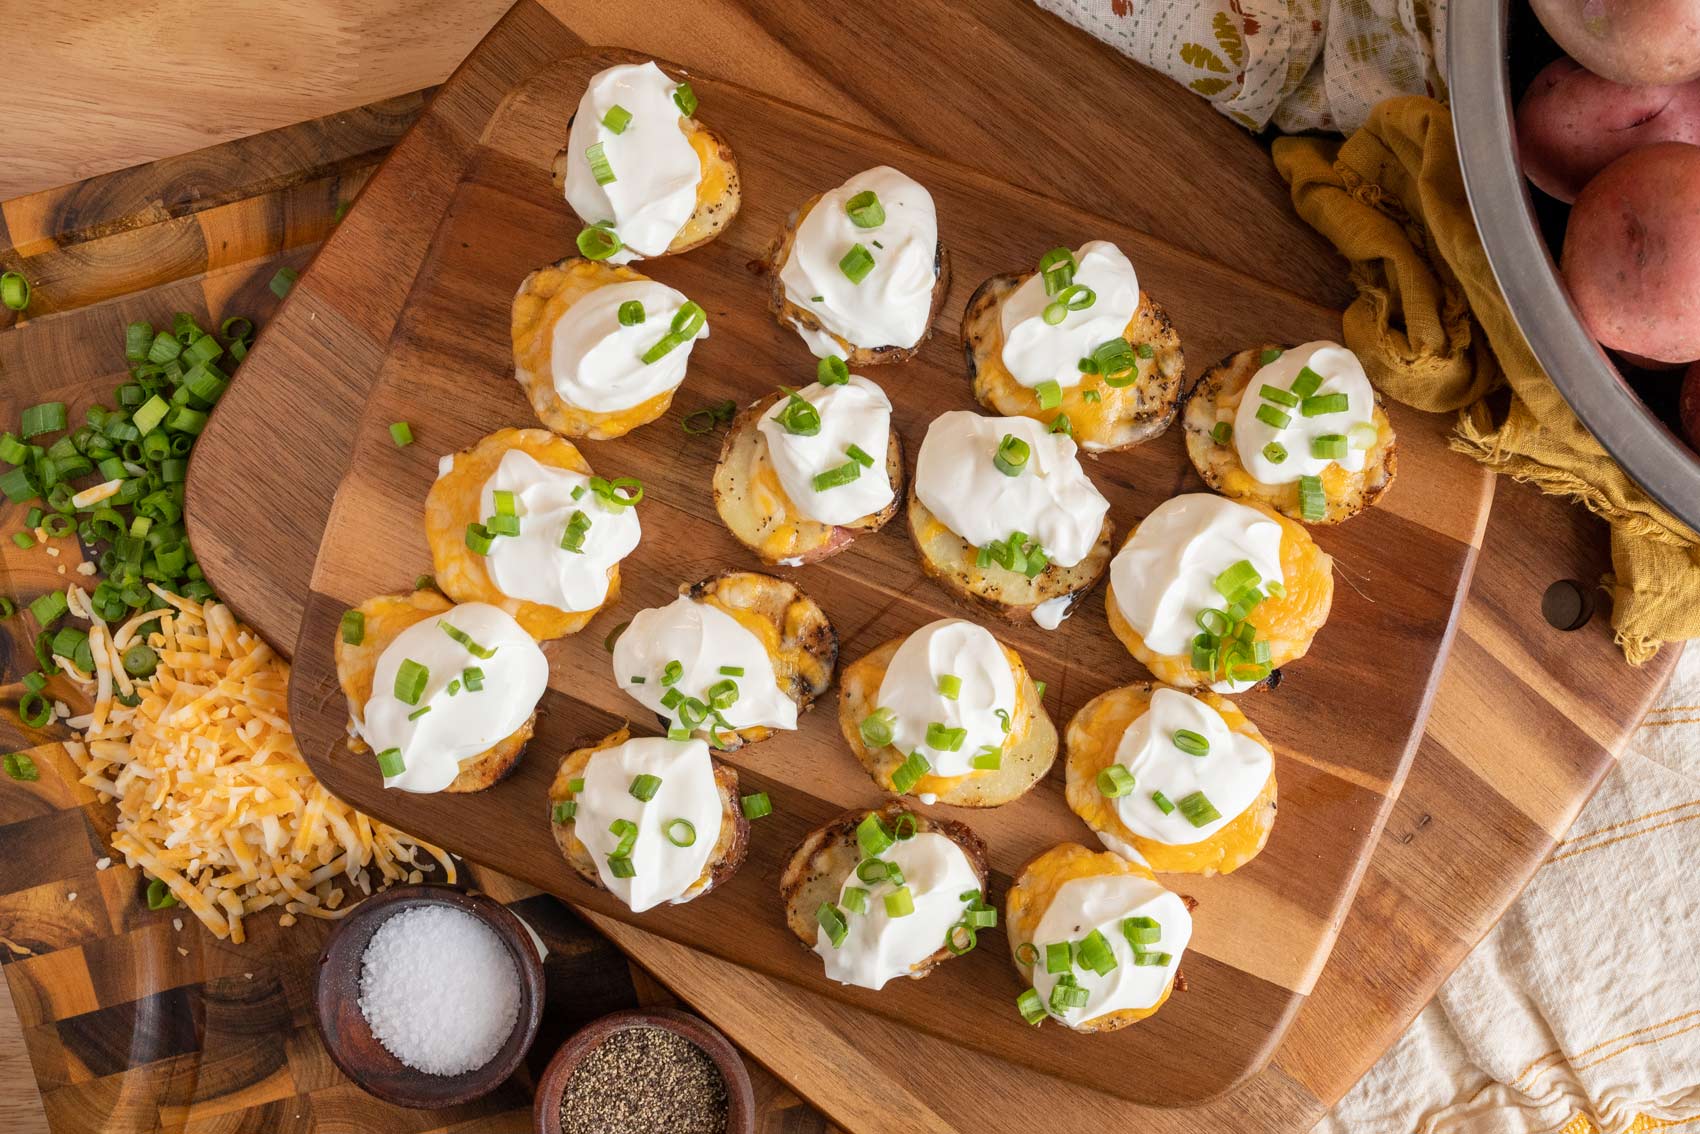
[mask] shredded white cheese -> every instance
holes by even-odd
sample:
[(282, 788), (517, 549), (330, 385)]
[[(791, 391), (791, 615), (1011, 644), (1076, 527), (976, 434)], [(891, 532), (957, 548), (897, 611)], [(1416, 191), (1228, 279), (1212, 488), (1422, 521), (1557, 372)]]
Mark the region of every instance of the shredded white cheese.
[[(219, 937), (242, 943), (244, 917), (281, 905), (280, 925), (294, 924), (297, 914), (334, 919), (348, 912), (352, 889), (362, 896), (373, 891), (371, 873), (379, 875), (379, 888), (435, 870), (435, 863), (418, 861), (421, 850), (443, 865), (448, 881), (455, 881), (455, 865), (443, 850), (353, 810), (320, 785), (300, 755), (289, 725), (287, 694), (290, 666), (219, 603), (200, 604), (153, 588), (172, 608), (139, 613), (114, 632), (91, 611), (86, 593), (74, 586), (66, 594), (71, 613), (91, 620), (89, 640), (96, 672), (85, 675), (61, 656), (54, 659), (94, 700), (81, 740), (65, 746), (82, 773), (80, 782), (118, 803), (112, 850), (166, 885), (174, 897)], [(144, 630), (160, 661), (152, 677), (132, 680), (123, 668), (122, 653)], [(140, 697), (132, 707), (118, 697)]]

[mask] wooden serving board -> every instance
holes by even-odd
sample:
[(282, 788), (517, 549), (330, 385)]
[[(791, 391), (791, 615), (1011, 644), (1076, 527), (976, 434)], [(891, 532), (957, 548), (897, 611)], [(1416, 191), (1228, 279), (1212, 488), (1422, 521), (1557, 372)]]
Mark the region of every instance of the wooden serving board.
[[(751, 268), (797, 203), (860, 169), (885, 162), (906, 170), (933, 191), (955, 276), (933, 337), (915, 361), (876, 374), (897, 405), (894, 420), (912, 456), (928, 421), (942, 410), (973, 406), (956, 328), (967, 297), (982, 278), (1023, 265), (1054, 244), (1109, 237), (1130, 252), (1146, 289), (1171, 311), (1190, 359), (1190, 374), (1249, 343), (1339, 337), (1334, 313), (1143, 234), (707, 76), (694, 77), (706, 120), (732, 142), (744, 181), (744, 209), (726, 235), (693, 255), (645, 264), (645, 270), (703, 303), (711, 325), (670, 417), (616, 441), (583, 446), (598, 471), (645, 480), (645, 542), (624, 567), (622, 600), (577, 637), (548, 645), (553, 684), (530, 756), (510, 780), (478, 796), (413, 796), (383, 790), (370, 760), (350, 757), (330, 647), (341, 611), (373, 594), (403, 590), (429, 566), (419, 511), (439, 458), (498, 428), (534, 420), (511, 374), (507, 306), (519, 278), (572, 251), (578, 225), (549, 183), (548, 168), (589, 75), (631, 55), (603, 50), (548, 65), (509, 92), (470, 154), (381, 368), (323, 539), (298, 647), (292, 706), (304, 751), (328, 786), (355, 805), (599, 911), (630, 918), (622, 904), (580, 882), (553, 848), (543, 794), (560, 756), (580, 741), (607, 732), (635, 708), (611, 682), (601, 638), (636, 609), (666, 603), (681, 582), (754, 563), (719, 525), (707, 488), (719, 441), (674, 432), (682, 413), (728, 397), (744, 402), (813, 373), (813, 358), (766, 313), (766, 279)], [(1020, 984), (1001, 948), (984, 948), (927, 979), (874, 993), (837, 986), (783, 926), (774, 884), (785, 859), (804, 833), (842, 808), (876, 802), (880, 795), (845, 750), (828, 702), (798, 732), (733, 755), (746, 783), (772, 792), (777, 814), (759, 824), (748, 863), (713, 899), (643, 916), (645, 928), (1022, 1064), (1100, 1084), (1104, 1059), (1145, 1073), (1114, 1078), (1109, 1089), (1144, 1102), (1185, 1103), (1223, 1091), (1262, 1065), (1319, 971), (1417, 739), (1487, 510), (1487, 474), (1445, 452), (1445, 419), (1394, 410), (1401, 437), (1402, 479), (1384, 508), (1319, 537), (1341, 567), (1333, 617), (1316, 651), (1278, 693), (1247, 704), (1280, 753), (1283, 817), (1256, 866), (1222, 879), (1170, 879), (1201, 902), (1187, 971), (1192, 991), (1152, 1022), (1105, 1038), (1027, 1029), (1010, 1007)], [(837, 625), (844, 660), (957, 609), (921, 576), (908, 541), (899, 526), (797, 576)], [(1059, 723), (1109, 685), (1144, 676), (1107, 631), (1097, 599), (1057, 632), (1004, 631), (1049, 689), (1048, 708)], [(1061, 802), (1061, 765), (1038, 793), (1005, 809), (963, 816), (991, 843), (996, 897), (1022, 862), (1059, 841), (1090, 838)], [(1160, 441), (1092, 464), (1120, 531), (1170, 495), (1198, 488), (1175, 431)], [(386, 431), (391, 421), (410, 421), (417, 443), (398, 451)]]

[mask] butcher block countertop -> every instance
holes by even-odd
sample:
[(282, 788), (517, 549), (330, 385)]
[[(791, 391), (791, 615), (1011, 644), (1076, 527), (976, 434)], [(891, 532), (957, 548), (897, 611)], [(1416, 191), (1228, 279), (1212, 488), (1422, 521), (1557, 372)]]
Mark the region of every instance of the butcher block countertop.
[[(1293, 215), (1262, 145), (1190, 95), (1020, 0), (928, 0), (871, 11), (843, 0), (635, 4), (380, 0), (357, 6), (236, 2), (203, 21), (188, 0), (121, 8), (69, 0), (31, 19), (0, 135), (0, 268), (21, 268), (38, 288), (30, 320), (0, 329), (7, 420), (48, 391), (112, 386), (114, 306), (221, 308), (236, 298), (263, 319), (275, 304), (264, 286), (279, 265), (302, 266), (332, 228), (335, 203), (350, 199), (427, 102), (421, 91), (441, 81), (498, 21), (515, 55), (543, 60), (591, 45), (629, 46), (797, 103), (1133, 226), (1313, 301), (1337, 306), (1349, 296), (1343, 265)], [(1483, 549), (1423, 742), (1327, 967), (1269, 1067), (1230, 1095), (1194, 1110), (1137, 1112), (1142, 1129), (1304, 1131), (1380, 1054), (1511, 901), (1584, 802), (1669, 671), (1670, 652), (1639, 672), (1620, 662), (1602, 611), (1579, 631), (1555, 631), (1541, 618), (1542, 593), (1557, 580), (1578, 580), (1587, 594), (1607, 563), (1605, 529), (1580, 511), (1508, 483), (1498, 485)], [(133, 872), (94, 870), (106, 824), (85, 792), (24, 791), (0, 780), (0, 850), (15, 867), (0, 882), (0, 940), (43, 944), (26, 956), (0, 948), (0, 1130), (528, 1130), (526, 1099), (505, 1096), (434, 1122), (368, 1101), (330, 1068), (308, 1027), (288, 1016), (310, 976), (312, 945), (300, 932), (267, 932), (240, 949), (215, 944), (191, 924), (180, 936), (138, 902)], [(1070, 1127), (1132, 1121), (1127, 1104), (971, 1053), (591, 914), (584, 919), (497, 876), (478, 884), (530, 911), (606, 1008), (678, 998), (721, 1027), (759, 1067), (763, 1130), (1022, 1129), (1038, 1107)], [(216, 584), (278, 646), (289, 648), (322, 514), (291, 539), (301, 555)], [(48, 584), (8, 548), (0, 561), (6, 594)], [(246, 1028), (231, 1014), (252, 979), (254, 1011), (274, 1006), (284, 1019)], [(7, 750), (39, 741), (0, 724)], [(874, 1056), (889, 1047), (907, 1052), (898, 1073)], [(99, 86), (64, 82), (80, 69), (102, 75)]]

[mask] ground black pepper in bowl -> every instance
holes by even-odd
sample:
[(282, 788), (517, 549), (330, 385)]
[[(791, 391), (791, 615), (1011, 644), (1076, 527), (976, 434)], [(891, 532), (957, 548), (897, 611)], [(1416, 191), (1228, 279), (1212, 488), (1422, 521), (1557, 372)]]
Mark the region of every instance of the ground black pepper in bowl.
[(617, 1029), (584, 1056), (569, 1078), (561, 1099), (561, 1123), (564, 1134), (725, 1134), (729, 1106), (726, 1082), (713, 1060), (699, 1045), (671, 1030), (650, 1025)]

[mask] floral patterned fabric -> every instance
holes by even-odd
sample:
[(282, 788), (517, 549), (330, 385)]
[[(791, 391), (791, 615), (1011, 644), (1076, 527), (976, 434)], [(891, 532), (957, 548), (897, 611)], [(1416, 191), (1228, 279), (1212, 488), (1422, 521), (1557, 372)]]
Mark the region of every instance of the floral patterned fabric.
[(1392, 95), (1422, 94), (1445, 100), (1444, 22), (1448, 0), (1037, 0), (1039, 5), (1209, 100), (1218, 110), (1251, 131), (1272, 125), (1286, 133), (1314, 130), (1350, 133), (1363, 124), (1371, 107)]

